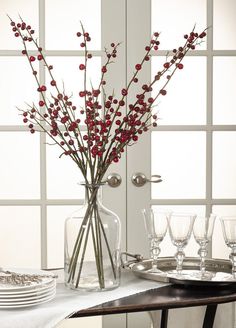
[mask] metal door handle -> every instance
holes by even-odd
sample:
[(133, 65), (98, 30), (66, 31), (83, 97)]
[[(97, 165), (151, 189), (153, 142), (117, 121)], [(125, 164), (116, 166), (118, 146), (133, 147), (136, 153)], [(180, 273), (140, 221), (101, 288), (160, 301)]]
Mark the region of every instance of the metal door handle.
[(139, 172), (134, 174), (133, 175), (131, 178), (132, 183), (137, 187), (140, 187), (144, 185), (148, 182), (153, 183), (157, 183), (162, 182), (161, 176), (159, 175), (152, 175), (150, 179), (148, 179), (145, 175), (145, 174)]

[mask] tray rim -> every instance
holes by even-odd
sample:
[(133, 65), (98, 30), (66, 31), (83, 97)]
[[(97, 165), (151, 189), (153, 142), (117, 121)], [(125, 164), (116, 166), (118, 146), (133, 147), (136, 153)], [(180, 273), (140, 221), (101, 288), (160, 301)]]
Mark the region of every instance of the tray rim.
[[(140, 270), (137, 269), (138, 265), (153, 261), (150, 259), (141, 259), (143, 260), (135, 261), (127, 262), (126, 267), (128, 267), (134, 274), (140, 278), (152, 280), (162, 282), (175, 284), (184, 286), (188, 287), (193, 286), (199, 286), (210, 287), (217, 286), (219, 287), (236, 286), (236, 281), (225, 280), (219, 281), (202, 280), (186, 279), (179, 279), (176, 277), (160, 276), (162, 275), (155, 274), (155, 276), (151, 273)], [(207, 258), (206, 261), (206, 266), (209, 265), (215, 266), (215, 272), (223, 272), (217, 270), (219, 266), (224, 267), (226, 273), (231, 273), (231, 261), (225, 259), (215, 258)], [(199, 263), (199, 257), (185, 257), (183, 266), (186, 266), (186, 261), (189, 265)], [(159, 261), (160, 269), (163, 265), (163, 263), (174, 262), (175, 264), (175, 257), (161, 257), (157, 260)]]

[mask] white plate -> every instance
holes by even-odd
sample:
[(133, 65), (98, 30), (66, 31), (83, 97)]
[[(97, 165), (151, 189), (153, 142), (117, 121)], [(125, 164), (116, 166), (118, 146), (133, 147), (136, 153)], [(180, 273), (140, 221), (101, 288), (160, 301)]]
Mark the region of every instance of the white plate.
[(56, 286), (56, 281), (55, 279), (52, 281), (51, 282), (39, 287), (40, 286), (35, 286), (32, 288), (28, 290), (14, 290), (10, 289), (6, 291), (1, 291), (0, 289), (0, 297), (9, 295), (9, 297), (13, 296), (22, 295), (28, 295), (35, 294), (39, 292), (41, 292), (47, 290)]
[(39, 299), (45, 297), (46, 297), (56, 292), (56, 289), (54, 288), (51, 289), (43, 293), (27, 296), (22, 296), (22, 295), (11, 297), (0, 297), (0, 303), (7, 302), (14, 302), (23, 301)]
[(29, 300), (25, 300), (25, 299), (17, 301), (16, 300), (0, 301), (0, 306), (6, 306), (19, 305), (32, 304), (40, 302), (49, 298), (55, 295), (56, 293), (57, 292), (53, 291), (52, 292), (45, 295), (43, 297), (31, 299)]
[[(55, 280), (53, 277), (53, 274), (51, 274), (47, 271), (30, 269), (21, 269), (16, 268), (12, 269), (4, 269), (6, 272), (7, 270), (22, 274), (31, 274), (46, 275), (50, 276), (51, 275), (52, 277), (44, 278), (43, 277), (41, 282), (33, 282), (29, 285), (27, 286), (13, 285), (9, 284), (9, 285), (4, 284), (0, 284), (0, 292), (17, 291), (25, 291), (32, 290), (41, 286), (47, 285), (48, 284)], [(1, 275), (1, 271), (0, 273)]]
[(49, 293), (55, 290), (56, 290), (56, 286), (53, 286), (47, 289), (45, 289), (41, 291), (35, 292), (37, 293), (22, 294), (18, 294), (4, 295), (0, 295), (0, 300), (4, 299), (4, 300), (20, 298), (38, 297), (47, 293)]
[(8, 308), (24, 306), (31, 306), (35, 305), (40, 304), (43, 302), (49, 301), (50, 300), (54, 298), (56, 294), (57, 293), (53, 292), (45, 297), (38, 299), (26, 301), (12, 302), (0, 302), (0, 308)]
[(30, 303), (32, 304), (23, 304), (25, 305), (19, 304), (21, 305), (1, 306), (0, 304), (0, 309), (6, 309), (21, 308), (36, 306), (50, 301), (56, 296), (54, 294), (53, 296), (47, 299), (34, 304)]

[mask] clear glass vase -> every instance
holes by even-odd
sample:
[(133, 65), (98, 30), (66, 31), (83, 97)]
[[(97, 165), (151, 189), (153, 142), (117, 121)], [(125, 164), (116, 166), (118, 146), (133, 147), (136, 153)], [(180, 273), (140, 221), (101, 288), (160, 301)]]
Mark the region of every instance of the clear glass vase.
[(118, 216), (103, 205), (101, 199), (101, 189), (99, 185), (85, 185), (85, 201), (83, 206), (65, 221), (65, 283), (69, 288), (88, 291), (97, 291), (113, 289), (119, 286), (120, 282), (120, 246), (121, 224)]

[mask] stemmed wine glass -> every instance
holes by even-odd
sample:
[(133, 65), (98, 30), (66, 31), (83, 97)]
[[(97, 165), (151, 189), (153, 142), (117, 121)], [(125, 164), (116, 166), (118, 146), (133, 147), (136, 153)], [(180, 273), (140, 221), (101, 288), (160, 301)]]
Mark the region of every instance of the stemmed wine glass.
[(217, 215), (211, 214), (210, 217), (197, 216), (194, 223), (193, 227), (193, 231), (194, 237), (196, 241), (199, 245), (200, 247), (198, 253), (200, 257), (200, 272), (195, 273), (193, 274), (196, 278), (205, 279), (211, 279), (214, 275), (213, 273), (206, 271), (205, 260), (208, 252), (207, 250), (207, 246), (212, 237), (213, 230), (215, 222), (216, 216)]
[(224, 216), (226, 217), (221, 217), (220, 219), (222, 226), (223, 234), (226, 245), (231, 248), (231, 252), (229, 256), (230, 259), (232, 264), (232, 279), (235, 280), (236, 278), (236, 216)]
[(176, 263), (176, 271), (168, 272), (171, 273), (177, 273), (178, 277), (182, 275), (182, 270), (183, 262), (185, 255), (184, 251), (183, 250), (187, 244), (190, 238), (192, 232), (194, 221), (196, 217), (196, 215), (195, 214), (183, 213), (172, 213), (168, 219), (169, 231), (172, 243), (177, 247), (177, 251), (175, 255)]
[(152, 267), (150, 271), (150, 272), (163, 274), (163, 273), (160, 269), (159, 271), (157, 261), (161, 250), (159, 246), (166, 234), (168, 225), (168, 218), (171, 212), (169, 211), (165, 211), (155, 210), (151, 208), (147, 209), (143, 209), (142, 212), (144, 219), (145, 227), (149, 241), (150, 245), (150, 250), (152, 261)]

